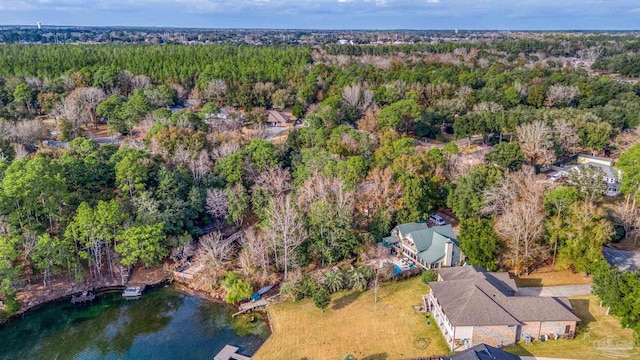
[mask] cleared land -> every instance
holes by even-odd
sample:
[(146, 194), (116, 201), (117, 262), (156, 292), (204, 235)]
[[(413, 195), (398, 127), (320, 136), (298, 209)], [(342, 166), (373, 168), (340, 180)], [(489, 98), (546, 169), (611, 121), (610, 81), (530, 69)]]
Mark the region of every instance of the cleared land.
[(607, 309), (599, 306), (599, 300), (593, 295), (571, 297), (570, 301), (575, 312), (582, 321), (578, 326), (578, 334), (574, 340), (554, 340), (543, 342), (537, 340), (528, 345), (520, 343), (514, 346), (506, 347), (505, 350), (523, 356), (547, 357), (577, 359), (629, 358), (640, 359), (640, 348), (633, 346), (633, 331), (629, 329), (623, 329), (618, 319), (612, 316), (606, 315)]
[(269, 312), (274, 332), (255, 355), (253, 359), (339, 359), (348, 353), (359, 359), (394, 359), (423, 356), (427, 354), (439, 355), (448, 353), (448, 349), (441, 334), (431, 320), (431, 325), (427, 326), (427, 319), (423, 313), (416, 313), (413, 306), (421, 304), (422, 295), (428, 293), (428, 288), (417, 277), (404, 281), (387, 284), (380, 289), (378, 303), (374, 303), (374, 295), (371, 290), (363, 293), (341, 292), (333, 295), (330, 307), (322, 314), (309, 299), (296, 302), (287, 302), (269, 307)]

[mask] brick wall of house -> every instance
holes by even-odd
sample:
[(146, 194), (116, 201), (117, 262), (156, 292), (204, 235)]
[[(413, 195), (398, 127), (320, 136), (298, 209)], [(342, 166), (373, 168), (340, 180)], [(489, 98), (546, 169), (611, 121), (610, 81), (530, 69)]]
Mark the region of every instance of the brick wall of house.
[(566, 326), (570, 326), (569, 332), (575, 332), (576, 328), (576, 321), (558, 321), (556, 322), (542, 322), (541, 327), (540, 335), (547, 334), (547, 335), (552, 334), (561, 334), (559, 335), (565, 334)]
[(538, 338), (539, 336), (540, 326), (541, 326), (540, 322), (527, 322), (529, 323), (524, 323), (520, 328), (519, 338), (518, 336), (517, 340), (523, 340), (527, 335), (530, 336), (534, 338)]
[(517, 327), (515, 326), (510, 327), (508, 326), (474, 326), (473, 331), (472, 346), (483, 343), (496, 347), (502, 345), (507, 345), (515, 343)]
[(559, 335), (565, 334), (566, 326), (570, 326), (569, 332), (575, 332), (576, 322), (570, 321), (558, 321), (556, 322), (531, 322), (524, 324), (521, 328), (520, 336), (518, 340), (522, 340), (527, 335), (531, 336), (534, 338), (538, 338), (542, 335), (561, 334)]

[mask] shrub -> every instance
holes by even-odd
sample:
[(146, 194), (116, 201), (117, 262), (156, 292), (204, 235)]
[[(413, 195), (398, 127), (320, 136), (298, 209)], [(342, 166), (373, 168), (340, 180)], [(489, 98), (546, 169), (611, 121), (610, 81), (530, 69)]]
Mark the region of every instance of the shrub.
[(432, 282), (437, 281), (438, 277), (437, 272), (434, 270), (427, 270), (422, 273), (421, 278), (424, 284), (428, 285), (429, 282)]
[(253, 289), (250, 283), (240, 278), (240, 274), (233, 272), (228, 272), (225, 276), (224, 280), (223, 285), (227, 293), (225, 300), (228, 303), (236, 303), (251, 297)]
[(321, 309), (322, 313), (327, 308), (331, 301), (331, 299), (329, 291), (324, 288), (321, 288), (315, 292), (312, 297), (314, 303), (317, 308)]

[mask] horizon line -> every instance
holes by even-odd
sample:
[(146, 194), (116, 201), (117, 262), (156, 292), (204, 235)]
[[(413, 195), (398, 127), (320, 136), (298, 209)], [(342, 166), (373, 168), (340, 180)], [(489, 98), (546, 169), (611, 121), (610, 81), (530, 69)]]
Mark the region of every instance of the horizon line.
[[(150, 25), (71, 25), (41, 24), (41, 31), (50, 28), (88, 28), (107, 29), (112, 28), (135, 29), (171, 29), (194, 30), (260, 30), (265, 31), (269, 30), (290, 31), (311, 31), (315, 30), (328, 31), (357, 31), (361, 32), (380, 31), (432, 31), (445, 32), (449, 31), (468, 32), (640, 32), (640, 29), (576, 29), (490, 29), (470, 28), (466, 29), (458, 28), (425, 29), (407, 28), (284, 28), (262, 27), (204, 27), (194, 26), (194, 27)], [(20, 27), (31, 28), (38, 30), (38, 24), (0, 24), (0, 27)]]

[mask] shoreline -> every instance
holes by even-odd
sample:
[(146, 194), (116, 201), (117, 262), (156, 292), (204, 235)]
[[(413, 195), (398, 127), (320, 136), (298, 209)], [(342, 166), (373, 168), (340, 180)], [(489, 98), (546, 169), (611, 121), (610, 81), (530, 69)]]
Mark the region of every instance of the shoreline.
[[(0, 321), (0, 327), (10, 322), (22, 319), (27, 313), (34, 311), (51, 304), (71, 299), (73, 295), (86, 291), (92, 292), (97, 296), (109, 293), (122, 291), (129, 285), (122, 285), (109, 283), (105, 283), (103, 286), (99, 286), (88, 289), (89, 285), (79, 286), (75, 284), (69, 287), (69, 288), (54, 296), (38, 298), (32, 302), (22, 307), (15, 313)], [(162, 277), (164, 278), (158, 279), (151, 283), (145, 284), (147, 288), (156, 288), (169, 282), (170, 280), (168, 276)], [(20, 293), (26, 293), (30, 290), (19, 292)]]

